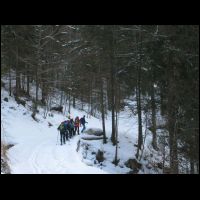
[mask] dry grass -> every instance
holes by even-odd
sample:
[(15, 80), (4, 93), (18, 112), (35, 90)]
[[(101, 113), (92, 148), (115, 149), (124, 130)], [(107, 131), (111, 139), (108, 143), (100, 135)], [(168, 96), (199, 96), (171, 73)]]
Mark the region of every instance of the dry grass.
[(5, 173), (6, 174), (10, 174), (10, 169), (7, 162), (8, 159), (6, 154), (7, 150), (10, 146), (11, 145), (6, 145), (2, 143), (2, 140), (1, 143), (1, 172)]
[(3, 144), (1, 140), (1, 157), (6, 157), (6, 152), (7, 148), (6, 145)]

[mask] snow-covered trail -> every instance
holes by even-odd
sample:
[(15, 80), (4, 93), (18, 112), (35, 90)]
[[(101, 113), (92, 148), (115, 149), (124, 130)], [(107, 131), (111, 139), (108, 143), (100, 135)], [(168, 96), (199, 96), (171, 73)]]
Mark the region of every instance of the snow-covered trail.
[[(60, 146), (60, 136), (57, 130), (58, 124), (66, 118), (60, 114), (55, 114), (54, 117), (48, 117), (45, 120), (42, 116), (42, 109), (36, 117), (39, 118), (39, 122), (34, 121), (31, 116), (31, 111), (24, 107), (20, 105), (17, 105), (13, 98), (9, 97), (9, 102), (2, 101), (1, 106), (2, 111), (1, 115), (3, 124), (4, 134), (1, 135), (1, 137), (5, 142), (14, 144), (14, 146), (8, 150), (9, 165), (10, 165), (12, 175), (13, 174), (98, 174), (107, 173), (99, 168), (89, 166), (84, 163), (79, 152), (76, 152), (77, 145), (77, 141), (80, 140), (78, 134), (64, 145)], [(2, 96), (9, 96), (7, 91), (3, 90), (2, 92)], [(49, 127), (47, 122), (50, 122), (53, 126)], [(56, 143), (58, 138), (58, 144)]]
[[(43, 118), (44, 110), (38, 107), (39, 111), (35, 117), (40, 121), (36, 122), (31, 116), (32, 112), (28, 106), (25, 107), (17, 104), (13, 97), (9, 97), (7, 90), (1, 90), (1, 99), (8, 98), (8, 102), (3, 100), (1, 102), (1, 116), (3, 127), (3, 134), (0, 136), (5, 143), (14, 144), (14, 146), (8, 150), (9, 165), (13, 174), (91, 174), (114, 173), (125, 173), (130, 170), (124, 166), (124, 162), (132, 156), (133, 146), (133, 142), (131, 142), (133, 137), (132, 131), (137, 132), (136, 128), (129, 124), (130, 119), (126, 117), (126, 113), (120, 115), (122, 120), (119, 124), (119, 132), (124, 134), (119, 135), (121, 143), (119, 152), (120, 160), (122, 168), (114, 166), (112, 163), (115, 153), (115, 148), (109, 143), (103, 146), (99, 142), (93, 142), (90, 147), (96, 150), (104, 148), (106, 155), (106, 159), (104, 163), (104, 167), (100, 167), (95, 165), (91, 166), (93, 161), (89, 160), (94, 157), (88, 154), (86, 159), (82, 158), (81, 152), (76, 152), (79, 135), (77, 135), (69, 141), (63, 146), (60, 145), (60, 136), (57, 130), (57, 128), (62, 121), (66, 120), (66, 116), (63, 115), (56, 112), (52, 113), (54, 116), (48, 115), (45, 119)], [(102, 122), (98, 119), (90, 116), (87, 119), (88, 123), (85, 127), (89, 128), (101, 128)], [(71, 112), (73, 115), (72, 117), (85, 115), (86, 112), (71, 108)], [(110, 137), (109, 133), (111, 133), (111, 122), (109, 117), (106, 121), (106, 126), (107, 136)], [(53, 124), (49, 127), (49, 123)], [(32, 102), (27, 102), (28, 105)]]
[[(30, 141), (24, 141), (24, 143), (15, 145), (14, 147), (10, 149), (9, 154), (11, 155), (11, 167), (12, 173), (17, 174), (22, 174), (20, 173), (27, 174), (25, 173), (32, 174), (88, 174), (107, 173), (100, 169), (89, 166), (82, 162), (80, 155), (76, 152), (77, 142), (79, 138), (76, 136), (69, 141), (64, 145), (56, 144), (56, 137), (52, 135), (48, 137), (43, 137), (40, 139), (32, 137), (30, 138), (26, 138)], [(12, 158), (15, 158), (14, 161)]]

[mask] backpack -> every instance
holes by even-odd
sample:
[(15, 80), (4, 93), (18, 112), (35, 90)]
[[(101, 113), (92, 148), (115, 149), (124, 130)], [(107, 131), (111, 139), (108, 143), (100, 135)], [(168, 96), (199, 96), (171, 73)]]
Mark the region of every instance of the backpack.
[(81, 125), (82, 124), (84, 123), (84, 119), (82, 117), (80, 120)]
[(58, 130), (63, 131), (64, 131), (65, 127), (64, 128), (64, 123), (62, 122), (58, 128)]
[(68, 121), (64, 121), (64, 127), (66, 131), (68, 125)]
[(74, 127), (74, 122), (70, 122), (70, 128), (73, 129)]
[(79, 122), (79, 118), (76, 118), (75, 120), (75, 124), (77, 124), (78, 126)]

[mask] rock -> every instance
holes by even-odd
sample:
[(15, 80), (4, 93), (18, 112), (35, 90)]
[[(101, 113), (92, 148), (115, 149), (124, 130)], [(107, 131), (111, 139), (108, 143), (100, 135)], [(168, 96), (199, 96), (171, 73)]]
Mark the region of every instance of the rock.
[(130, 171), (126, 174), (136, 174), (140, 171), (138, 169), (135, 169)]
[(103, 133), (102, 129), (92, 128), (91, 128), (87, 130), (86, 129), (85, 133), (90, 135), (101, 136), (103, 135)]
[(1, 79), (1, 87), (5, 87), (5, 81), (4, 83)]
[(26, 102), (25, 101), (20, 99), (17, 97), (15, 97), (16, 102), (19, 104), (23, 105), (25, 108)]
[(13, 147), (15, 145), (13, 144), (8, 144), (6, 147), (6, 149), (9, 149)]
[(104, 161), (105, 157), (104, 159), (104, 152), (100, 150), (99, 149), (96, 155), (96, 159), (99, 163)]
[(77, 145), (76, 151), (78, 152), (80, 147), (80, 140), (78, 140)]
[(1, 158), (1, 173), (8, 174), (10, 174), (10, 169), (7, 162), (5, 158)]
[(86, 144), (85, 143), (84, 148), (86, 151), (89, 150), (89, 146), (90, 145)]
[(36, 117), (36, 112), (33, 112), (31, 115), (31, 116), (36, 122), (40, 122), (39, 121)]
[(6, 174), (10, 174), (10, 168), (8, 164), (7, 150), (15, 145), (13, 144), (8, 144), (6, 145), (1, 142), (1, 173)]
[(56, 107), (52, 107), (50, 110), (50, 111), (55, 110), (53, 111), (61, 112), (62, 114), (63, 110), (63, 106), (60, 106)]
[(168, 167), (164, 167), (163, 169), (163, 173), (166, 174), (170, 174), (171, 172), (170, 168)]
[(93, 166), (95, 164), (90, 160), (86, 159), (85, 158), (84, 163), (89, 166)]
[(163, 169), (163, 165), (160, 161), (160, 163), (157, 163), (157, 167), (160, 169)]
[(152, 169), (152, 166), (149, 162), (146, 166), (146, 168), (151, 169)]
[(48, 115), (49, 117), (53, 117), (54, 116), (53, 113), (49, 113)]
[(124, 168), (124, 165), (120, 164), (119, 165), (120, 168)]
[(6, 97), (5, 96), (4, 101), (8, 102), (8, 98)]
[(129, 159), (126, 163), (125, 161), (125, 165), (129, 168), (130, 168), (135, 171), (139, 171), (140, 168), (141, 170), (142, 165), (143, 164), (141, 164), (135, 159)]
[(12, 106), (8, 108), (15, 110), (16, 110), (16, 108)]
[(48, 124), (49, 127), (53, 126), (49, 121)]

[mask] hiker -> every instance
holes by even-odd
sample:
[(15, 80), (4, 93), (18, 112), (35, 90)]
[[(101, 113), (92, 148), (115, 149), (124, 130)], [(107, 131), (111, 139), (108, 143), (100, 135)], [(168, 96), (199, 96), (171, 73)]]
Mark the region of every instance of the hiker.
[(68, 120), (72, 119), (71, 118), (71, 114), (69, 112), (67, 116)]
[(80, 120), (81, 125), (83, 125), (83, 128), (81, 132), (82, 134), (85, 129), (86, 129), (85, 124), (89, 122), (86, 122), (85, 119), (85, 114)]
[(70, 119), (70, 124), (69, 122), (70, 126), (71, 137), (75, 135), (74, 127), (74, 123), (73, 119)]
[(66, 121), (66, 129), (67, 133), (66, 133), (69, 139), (70, 138), (72, 137), (71, 132), (70, 124), (70, 120), (66, 120), (65, 123)]
[(61, 145), (65, 144), (65, 129), (64, 122), (62, 122), (57, 129), (60, 131), (60, 139)]
[(78, 116), (75, 118), (75, 136), (77, 131), (78, 135), (79, 135), (79, 132), (80, 120)]
[(68, 139), (69, 141), (69, 127), (68, 129), (69, 124), (69, 120), (65, 120), (67, 121), (64, 121), (65, 135), (66, 142)]

